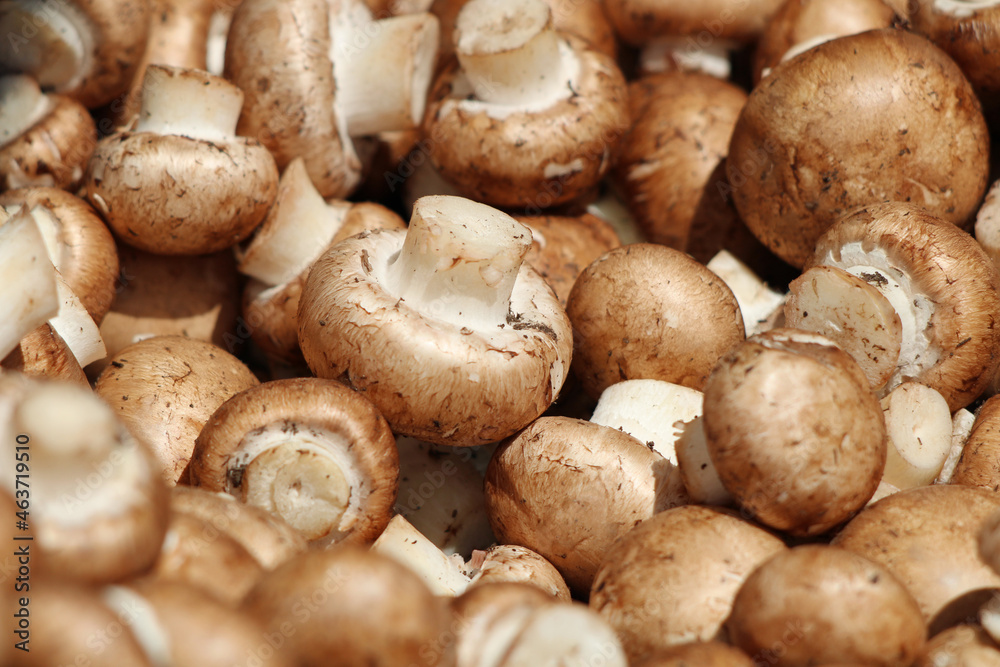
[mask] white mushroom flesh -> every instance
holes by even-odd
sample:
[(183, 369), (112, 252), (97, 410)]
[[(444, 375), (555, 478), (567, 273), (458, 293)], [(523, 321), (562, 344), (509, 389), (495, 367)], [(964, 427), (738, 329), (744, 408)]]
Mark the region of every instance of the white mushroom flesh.
[(416, 201), (402, 249), (386, 261), (372, 258), (372, 274), (385, 289), (425, 316), (444, 321), (471, 331), (490, 332), (507, 323), (511, 295), (521, 264), (531, 244), (531, 231), (508, 215), (488, 206), (458, 197), (432, 196)]
[(735, 500), (724, 486), (710, 457), (703, 425), (703, 417), (698, 417), (684, 425), (675, 446), (681, 478), (688, 493), (694, 503), (718, 506), (731, 505)]
[(952, 428), (951, 443), (948, 455), (937, 478), (934, 483), (945, 484), (950, 483), (972, 431), (975, 420), (975, 415), (967, 409), (963, 408), (954, 413), (952, 420)]
[(778, 291), (772, 289), (746, 265), (728, 251), (722, 249), (705, 265), (723, 280), (733, 293), (736, 299), (743, 317), (745, 333), (749, 336), (773, 328), (773, 324), (780, 315), (786, 296)]
[(58, 314), (50, 319), (49, 323), (64, 341), (69, 349), (82, 367), (104, 358), (108, 354), (98, 326), (73, 290), (57, 272), (57, 293), (59, 301), (59, 309)]
[(908, 382), (900, 385), (882, 400), (889, 446), (883, 480), (902, 490), (932, 483), (941, 470), (951, 448), (952, 430), (952, 417), (946, 400), (934, 389), (916, 382)]
[(860, 242), (851, 242), (840, 248), (836, 257), (832, 252), (823, 258), (822, 264), (842, 269), (861, 278), (879, 290), (894, 308), (901, 319), (902, 331), (899, 357), (896, 368), (881, 391), (883, 396), (908, 378), (919, 377), (922, 373), (936, 364), (940, 357), (940, 350), (932, 346), (928, 333), (931, 320), (934, 314), (934, 304), (912, 281), (904, 268), (893, 264), (884, 249), (877, 247), (866, 251)]
[(590, 421), (594, 423), (623, 431), (643, 442), (673, 464), (677, 465), (675, 446), (684, 424), (701, 415), (703, 398), (700, 391), (664, 381), (648, 379), (638, 379), (615, 383), (603, 391)]
[(456, 22), (456, 51), (462, 70), (454, 83), (453, 97), (462, 100), (459, 104), (470, 111), (486, 111), (492, 118), (503, 119), (512, 113), (541, 111), (572, 95), (580, 70), (580, 63), (572, 48), (553, 30), (550, 9), (542, 0), (508, 0), (504, 2), (489, 0), (473, 0), (462, 7)]
[(214, 142), (225, 142), (234, 139), (243, 103), (243, 93), (238, 87), (220, 78), (195, 70), (168, 69), (158, 66), (150, 66), (146, 71), (142, 87), (142, 107), (134, 132), (150, 132), (163, 135), (173, 135)]
[(714, 39), (708, 44), (700, 44), (694, 36), (670, 36), (656, 39), (643, 47), (639, 55), (641, 72), (656, 73), (670, 71), (677, 68), (685, 72), (700, 72), (724, 80), (729, 78), (731, 73), (730, 52), (738, 47), (733, 41), (722, 39)]
[(970, 17), (978, 11), (982, 9), (987, 9), (1000, 5), (1000, 0), (934, 0), (933, 5), (934, 11), (952, 16), (958, 19)]
[(227, 462), (228, 473), (224, 490), (247, 503), (277, 514), (309, 539), (333, 543), (347, 533), (359, 518), (370, 490), (351, 451), (351, 443), (341, 435), (316, 426), (281, 420), (252, 431), (245, 436)]
[(206, 45), (206, 70), (216, 76), (223, 76), (225, 61), (225, 52), (228, 34), (233, 15), (232, 11), (214, 11), (210, 18), (208, 35)]
[[(56, 272), (50, 260), (44, 239), (33, 217), (23, 213), (15, 216), (4, 222), (0, 219), (0, 306), (4, 315), (0, 320), (0, 358), (6, 357), (19, 343), (25, 335), (58, 313), (60, 304), (56, 281)], [(0, 218), (7, 218), (5, 213)]]
[[(67, 250), (62, 238), (62, 227), (61, 223), (51, 210), (43, 206), (34, 206), (29, 213), (34, 219), (43, 238), (49, 257), (57, 271), (61, 270)], [(18, 214), (24, 206), (20, 204), (5, 206), (6, 212), (12, 216)]]
[(991, 187), (977, 213), (974, 230), (976, 239), (986, 252), (996, 266), (1000, 269), (1000, 181), (995, 181)]
[(5, 146), (18, 138), (49, 113), (52, 107), (50, 99), (43, 94), (34, 78), (23, 75), (0, 76), (0, 147)]
[(142, 596), (131, 589), (123, 586), (108, 586), (101, 590), (101, 596), (106, 606), (112, 610), (119, 621), (129, 629), (153, 667), (170, 667), (175, 664), (171, 651), (171, 640), (152, 605)]
[(9, 71), (31, 72), (43, 88), (61, 90), (74, 88), (92, 70), (95, 32), (85, 14), (73, 2), (51, 2), (43, 0), (0, 1), (0, 34), (5, 35), (0, 45), (0, 59)]
[(459, 556), (449, 556), (439, 549), (426, 537), (401, 516), (397, 515), (391, 520), (386, 528), (372, 546), (371, 550), (382, 555), (390, 557), (408, 568), (419, 576), (435, 595), (446, 596), (460, 596), (469, 586), (470, 580), (464, 571), (464, 562)]

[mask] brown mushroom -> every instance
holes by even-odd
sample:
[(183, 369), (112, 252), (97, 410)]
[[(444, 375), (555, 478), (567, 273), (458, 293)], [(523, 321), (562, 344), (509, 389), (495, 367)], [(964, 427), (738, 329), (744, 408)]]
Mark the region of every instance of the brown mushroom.
[(50, 260), (44, 238), (33, 217), (25, 211), (11, 217), (0, 207), (0, 265), (4, 280), (0, 281), (0, 299), (8, 316), (0, 319), (0, 357), (5, 357), (18, 347), (20, 341), (33, 330), (58, 315), (60, 307), (58, 276)]
[(523, 583), (539, 588), (559, 601), (570, 602), (570, 591), (564, 579), (550, 562), (535, 552), (524, 547), (512, 545), (495, 545), (482, 554), (482, 563), (478, 565), (477, 572), (473, 575), (470, 586), (482, 586), (499, 582), (514, 582)]
[(638, 663), (634, 667), (687, 667), (691, 665), (699, 665), (703, 667), (754, 667), (754, 661), (739, 649), (718, 641), (684, 643), (656, 653), (651, 657)]
[(959, 667), (994, 667), (1000, 664), (1000, 648), (981, 627), (970, 625), (959, 625), (943, 631), (929, 640), (923, 653), (915, 663), (915, 667), (939, 667), (943, 665)]
[(78, 361), (63, 339), (48, 323), (44, 323), (23, 337), (16, 348), (5, 357), (0, 364), (4, 369), (18, 372), (29, 377), (62, 380), (89, 388), (90, 384)]
[(1000, 467), (996, 463), (1000, 455), (1000, 439), (998, 429), (1000, 422), (1000, 396), (993, 396), (977, 410), (975, 421), (958, 463), (951, 478), (951, 483), (956, 484), (981, 487), (1000, 492)]

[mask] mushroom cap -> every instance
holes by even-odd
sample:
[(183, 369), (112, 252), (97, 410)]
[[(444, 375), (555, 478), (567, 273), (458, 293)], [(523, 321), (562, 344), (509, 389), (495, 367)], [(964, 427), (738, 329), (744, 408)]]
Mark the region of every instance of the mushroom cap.
[(713, 41), (720, 39), (742, 43), (753, 42), (764, 28), (769, 17), (780, 5), (783, 0), (709, 0), (697, 3), (666, 3), (659, 0), (605, 0), (605, 9), (620, 38), (629, 44), (640, 46), (661, 37), (689, 35)]
[(896, 13), (883, 0), (785, 0), (778, 10), (772, 15), (760, 37), (754, 54), (753, 69), (754, 82), (759, 83), (764, 70), (775, 68), (792, 49), (808, 44), (818, 39), (828, 39), (892, 26)]
[(559, 572), (548, 560), (528, 548), (514, 545), (496, 545), (485, 551), (484, 560), (472, 582), (472, 586), (480, 586), (500, 582), (522, 582), (538, 588), (560, 601), (569, 602), (571, 598), (569, 588)]
[(959, 460), (950, 481), (953, 484), (982, 487), (995, 491), (1000, 491), (1000, 466), (996, 465), (1000, 457), (1000, 395), (995, 395), (985, 402), (976, 413), (975, 421), (964, 446)]
[(915, 663), (915, 667), (938, 667), (943, 664), (959, 667), (992, 667), (1000, 664), (1000, 648), (981, 627), (974, 625), (959, 625), (943, 631), (929, 640), (923, 653)]
[(749, 655), (756, 655), (776, 645), (785, 647), (775, 665), (821, 664), (911, 665), (923, 648), (926, 637), (926, 625), (917, 603), (903, 585), (882, 566), (847, 550), (823, 545), (805, 545), (777, 554), (752, 572), (737, 594), (727, 626), (730, 641)]
[(993, 97), (1000, 91), (1000, 5), (975, 7), (984, 3), (955, 2), (947, 3), (928, 0), (916, 0), (908, 3), (908, 17), (912, 30), (925, 35), (951, 56), (974, 86)]
[(698, 665), (704, 667), (753, 667), (754, 663), (752, 659), (739, 649), (719, 641), (710, 641), (706, 642), (694, 642), (678, 645), (656, 653), (651, 657), (638, 663), (634, 667), (687, 667), (691, 665)]
[(572, 200), (593, 187), (606, 173), (628, 127), (627, 86), (623, 76), (612, 58), (595, 50), (578, 38), (562, 35), (563, 49), (571, 49), (579, 63), (579, 73), (571, 88), (573, 94), (541, 110), (521, 110), (517, 107), (496, 107), (469, 96), (469, 84), (461, 79), (458, 61), (454, 59), (439, 75), (429, 95), (424, 127), (431, 162), (443, 177), (471, 199), (497, 206), (545, 208)]
[(95, 123), (85, 107), (71, 98), (60, 95), (48, 95), (51, 107), (50, 111), (23, 134), (0, 147), (0, 191), (26, 187), (49, 186), (69, 190), (75, 189), (82, 180), (98, 140)]
[(631, 661), (639, 661), (669, 647), (698, 640), (709, 641), (717, 636), (730, 612), (737, 593), (747, 576), (764, 561), (787, 548), (781, 540), (765, 530), (721, 509), (690, 505), (664, 511), (643, 522), (623, 536), (606, 554), (591, 589), (590, 605), (615, 628)]
[(599, 566), (613, 543), (635, 525), (668, 506), (672, 499), (667, 496), (667, 482), (671, 468), (669, 462), (627, 433), (580, 420), (563, 417), (541, 417), (497, 449), (487, 469), (485, 487), (487, 512), (495, 535), (501, 543), (525, 546), (547, 559), (562, 574), (570, 588), (581, 595), (587, 591)]
[(979, 592), (1000, 587), (1000, 577), (979, 556), (979, 535), (981, 526), (1000, 506), (1000, 496), (988, 490), (954, 485), (934, 485), (911, 489), (890, 495), (867, 507), (842, 529), (834, 539), (833, 544), (857, 553), (885, 567), (905, 586), (917, 601), (933, 633), (954, 624), (954, 620), (975, 614), (979, 606), (974, 599)]
[(913, 205), (898, 203), (884, 203), (865, 207), (838, 221), (819, 239), (808, 265), (861, 262), (850, 257), (863, 252), (862, 261), (878, 259), (909, 277), (913, 296), (923, 295), (933, 309), (929, 325), (922, 335), (927, 338), (933, 363), (913, 376), (890, 379), (888, 390), (905, 379), (916, 380), (940, 392), (953, 412), (969, 404), (984, 391), (1000, 364), (1000, 273), (984, 251), (969, 234)]
[(800, 268), (809, 258), (820, 235), (842, 215), (874, 201), (909, 201), (950, 222), (965, 224), (973, 215), (987, 186), (989, 140), (979, 101), (956, 64), (928, 40), (904, 31), (887, 29), (866, 32), (826, 42), (786, 62), (752, 92), (735, 127), (726, 168), (737, 209), (752, 232), (780, 258)]
[(61, 336), (47, 322), (37, 327), (22, 338), (17, 347), (2, 360), (3, 369), (19, 372), (29, 377), (68, 381), (89, 388), (90, 384), (79, 363)]
[(170, 506), (173, 513), (193, 516), (210, 524), (235, 540), (266, 570), (272, 570), (295, 555), (306, 550), (307, 542), (303, 536), (277, 515), (254, 506), (237, 501), (232, 495), (194, 487), (177, 486), (172, 489)]
[(798, 535), (816, 535), (827, 531), (850, 518), (871, 498), (879, 483), (887, 456), (886, 429), (881, 407), (858, 364), (830, 340), (816, 334), (790, 329), (775, 329), (752, 337), (728, 354), (714, 370), (704, 389), (704, 425), (709, 454), (724, 487), (734, 496), (744, 510), (764, 524)]
[(346, 512), (338, 530), (333, 528), (320, 539), (364, 544), (373, 542), (389, 522), (397, 494), (399, 469), (397, 448), (388, 425), (369, 400), (337, 382), (315, 378), (297, 378), (267, 382), (242, 392), (223, 403), (214, 413), (198, 437), (190, 466), (190, 484), (214, 491), (239, 492), (241, 478), (237, 461), (244, 439), (270, 425), (284, 425), (294, 434), (297, 429), (318, 428), (346, 441), (347, 452), (360, 477), (358, 485), (350, 490), (356, 510)]
[(735, 85), (706, 74), (673, 72), (643, 78), (629, 85), (632, 126), (625, 138), (613, 173), (616, 183), (638, 224), (650, 241), (687, 251), (690, 236), (699, 236), (701, 228), (729, 227), (739, 223), (735, 211), (724, 199), (727, 188), (719, 170), (728, 152), (730, 139), (738, 117), (747, 99), (747, 94)]
[(182, 336), (155, 336), (138, 342), (120, 351), (112, 357), (95, 384), (95, 392), (113, 409), (134, 435), (148, 444), (156, 454), (163, 479), (172, 485), (183, 479), (199, 433), (217, 408), (229, 398), (259, 383), (255, 375), (237, 358), (211, 343)]
[(571, 358), (572, 335), (569, 320), (546, 282), (527, 263), (521, 265), (514, 285), (507, 324), (496, 331), (478, 332), (425, 316), (378, 286), (373, 273), (404, 245), (405, 231), (376, 231), (343, 241), (327, 251), (312, 267), (299, 306), (299, 343), (307, 363), (317, 376), (336, 379), (365, 394), (385, 416), (395, 433), (452, 446), (480, 445), (501, 440), (528, 424), (548, 408), (561, 389)]
[[(417, 667), (453, 666), (454, 636), (449, 633), (450, 617), (445, 599), (435, 597), (417, 575), (390, 558), (349, 545), (340, 545), (330, 550), (310, 550), (294, 558), (265, 576), (244, 600), (243, 609), (261, 621), (268, 632), (276, 632), (287, 638), (287, 650), (305, 667), (317, 667), (330, 664), (331, 656), (343, 664), (362, 665), (413, 665)], [(291, 620), (295, 621), (293, 634), (282, 632)]]
[(116, 284), (120, 270), (117, 251), (113, 237), (103, 222), (85, 200), (57, 188), (37, 187), (19, 189), (0, 194), (0, 207), (22, 205), (29, 210), (41, 207), (48, 210), (57, 222), (60, 256), (56, 258), (61, 275), (80, 300), (96, 323), (100, 324), (110, 308), (116, 293)]
[(722, 355), (744, 339), (743, 321), (738, 304), (730, 289), (718, 276), (686, 254), (664, 246), (649, 244), (633, 244), (612, 250), (588, 266), (576, 281), (568, 301), (567, 312), (574, 328), (574, 371), (588, 393), (595, 398), (611, 384), (628, 379), (658, 379), (700, 390)]
[(175, 135), (161, 135), (150, 132), (121, 132), (104, 139), (98, 143), (85, 184), (87, 197), (103, 215), (109, 226), (122, 241), (143, 250), (158, 254), (205, 254), (229, 248), (246, 238), (264, 218), (277, 192), (278, 173), (270, 153), (256, 140), (243, 137), (211, 142)]
[(342, 142), (334, 109), (335, 83), (330, 55), (331, 45), (329, 13), (333, 10), (328, 0), (244, 0), (234, 13), (226, 44), (225, 77), (244, 90), (244, 106), (237, 129), (238, 134), (255, 138), (271, 151), (279, 169), (283, 170), (295, 157), (302, 157), (313, 183), (323, 197), (344, 197), (354, 189), (360, 178), (361, 164), (352, 147), (345, 147)]

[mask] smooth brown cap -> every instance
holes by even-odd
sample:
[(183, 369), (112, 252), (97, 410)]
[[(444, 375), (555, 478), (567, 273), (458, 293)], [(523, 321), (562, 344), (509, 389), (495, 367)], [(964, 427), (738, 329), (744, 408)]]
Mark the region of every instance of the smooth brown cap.
[(1000, 51), (997, 47), (1000, 42), (1000, 6), (979, 7), (966, 3), (958, 3), (958, 11), (949, 12), (931, 0), (909, 0), (908, 5), (908, 18), (913, 30), (927, 36), (949, 54), (957, 63), (973, 85), (982, 90), (991, 102), (995, 102), (995, 96), (1000, 90)]
[(641, 45), (661, 37), (690, 35), (694, 39), (723, 39), (745, 43), (754, 41), (763, 29), (769, 16), (780, 6), (782, 0), (708, 0), (696, 3), (663, 2), (659, 0), (605, 0), (605, 8), (621, 39), (633, 45)]
[(1000, 491), (1000, 465), (996, 465), (1000, 457), (1000, 395), (996, 395), (985, 402), (976, 413), (976, 418), (962, 451), (960, 458), (950, 481), (954, 484), (982, 487), (994, 491)]

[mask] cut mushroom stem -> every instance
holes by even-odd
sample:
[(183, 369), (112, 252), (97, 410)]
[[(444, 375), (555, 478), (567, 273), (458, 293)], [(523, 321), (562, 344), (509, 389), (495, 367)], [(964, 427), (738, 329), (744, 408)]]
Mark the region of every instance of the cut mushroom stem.
[[(76, 6), (74, 2), (13, 2), (6, 5), (0, 13), (0, 34), (5, 35), (4, 46), (0, 50), (6, 71), (32, 71), (40, 83), (45, 88), (65, 89), (75, 86), (87, 70), (87, 56), (92, 50), (92, 33), (86, 16)], [(30, 40), (25, 35), (25, 26), (38, 33)]]
[(952, 425), (951, 446), (947, 457), (935, 481), (938, 484), (950, 484), (965, 447), (969, 439), (976, 420), (976, 415), (963, 407), (952, 415)]
[(336, 24), (331, 31), (332, 36), (334, 70), (338, 90), (335, 106), (338, 117), (351, 137), (373, 135), (381, 132), (407, 130), (420, 123), (424, 114), (427, 90), (432, 78), (439, 37), (438, 18), (426, 13), (393, 17), (375, 22), (367, 21), (352, 25), (344, 21), (341, 13), (331, 12), (331, 18)]
[(959, 18), (966, 18), (970, 17), (980, 10), (994, 7), (1000, 5), (1000, 1), (996, 0), (934, 0), (933, 7), (936, 12), (950, 15)]
[(563, 62), (558, 35), (553, 28), (549, 6), (539, 0), (511, 0), (501, 3), (490, 0), (472, 0), (460, 11), (456, 25), (456, 52), (462, 68), (477, 98), (486, 102), (508, 105), (529, 105), (544, 104), (567, 96), (572, 92), (567, 83), (567, 78), (554, 69)]
[(470, 586), (470, 579), (465, 572), (465, 563), (459, 555), (448, 556), (401, 516), (397, 515), (391, 520), (386, 528), (372, 546), (371, 550), (396, 560), (417, 574), (435, 595), (450, 596), (460, 595)]
[(57, 295), (59, 302), (58, 314), (49, 320), (50, 325), (65, 342), (82, 367), (105, 357), (107, 353), (99, 328), (80, 299), (73, 291), (60, 274), (56, 272)]
[(721, 250), (705, 265), (724, 281), (736, 297), (744, 322), (745, 331), (748, 336), (773, 328), (783, 315), (782, 308), (785, 302), (785, 295), (771, 288), (745, 264), (727, 250)]
[(679, 473), (685, 487), (693, 503), (716, 506), (732, 505), (736, 501), (723, 484), (711, 459), (704, 430), (703, 418), (700, 416), (685, 424), (675, 445)]
[(146, 70), (143, 86), (142, 111), (134, 132), (150, 132), (163, 135), (175, 135), (208, 141), (227, 141), (236, 135), (236, 128), (243, 102), (243, 93), (238, 87), (220, 78), (198, 70), (183, 70), (153, 65)]
[(900, 489), (905, 489), (932, 483), (941, 470), (951, 448), (952, 432), (952, 419), (947, 402), (939, 392), (925, 385), (915, 382), (908, 382), (900, 385), (882, 400), (889, 444), (885, 470), (882, 479)]
[(58, 313), (59, 307), (55, 270), (49, 258), (43, 237), (31, 215), (23, 213), (14, 216), (5, 222), (6, 213), (0, 215), (0, 273), (2, 288), (0, 292), (0, 302), (4, 316), (0, 322), (0, 358), (6, 357), (25, 335)]
[(717, 39), (704, 46), (700, 44), (691, 36), (668, 36), (653, 41), (642, 48), (639, 55), (641, 71), (648, 73), (668, 72), (677, 69), (688, 72), (701, 72), (724, 80), (730, 77), (731, 71), (730, 52), (738, 47), (731, 40)]
[(23, 75), (0, 76), (0, 147), (5, 145), (28, 130), (51, 110), (51, 102), (42, 92), (37, 82), (33, 78)]
[(485, 330), (506, 325), (510, 308), (510, 297), (522, 262), (531, 245), (531, 233), (528, 228), (493, 208), (462, 198), (433, 196), (423, 198), (416, 203), (402, 249), (386, 270), (385, 288), (422, 314), (471, 330)]

